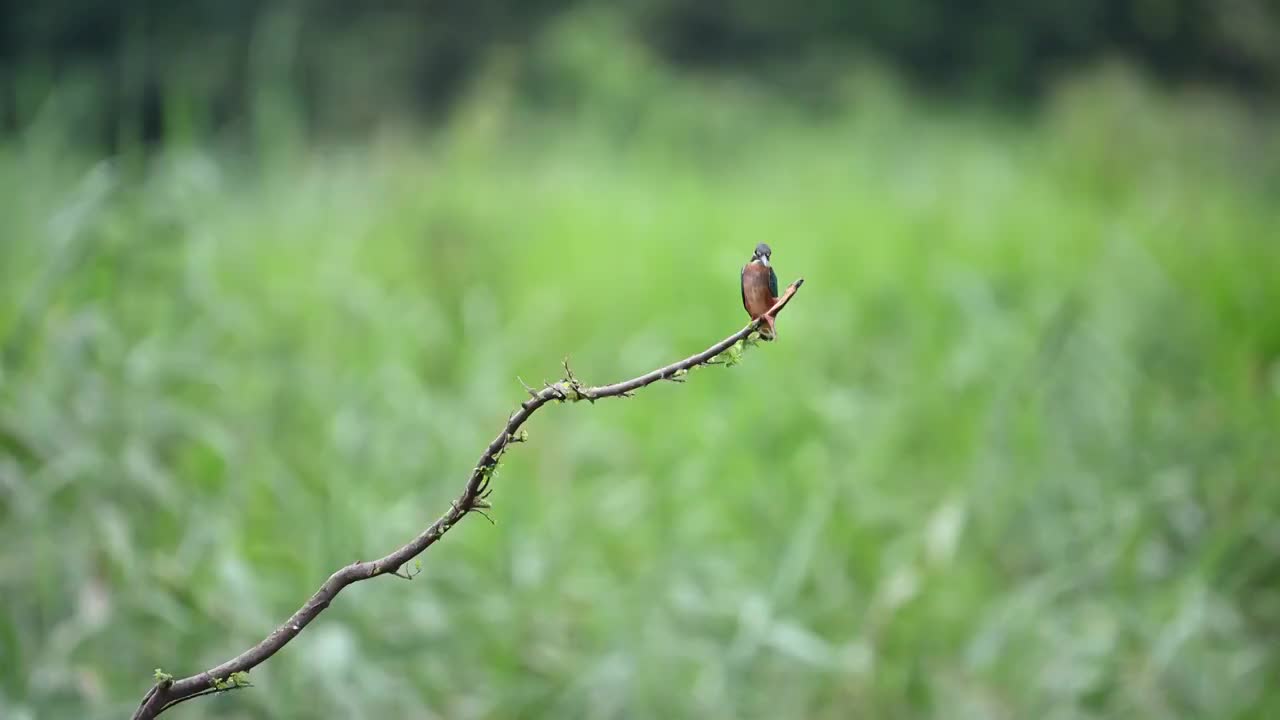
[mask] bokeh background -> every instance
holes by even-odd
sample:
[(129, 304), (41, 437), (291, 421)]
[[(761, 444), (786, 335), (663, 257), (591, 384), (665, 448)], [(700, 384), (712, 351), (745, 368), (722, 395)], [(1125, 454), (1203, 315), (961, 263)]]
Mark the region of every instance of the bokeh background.
[(523, 392), (518, 381), (555, 380), (566, 355), (585, 382), (616, 382), (701, 349), (743, 325), (737, 273), (757, 242), (771, 242), (781, 281), (808, 280), (780, 320), (780, 341), (625, 401), (546, 407), (496, 477), (494, 527), (474, 516), (426, 554), (418, 578), (354, 585), (301, 637), (251, 676), (257, 687), (179, 706), (172, 718), (1271, 718), (1280, 716), (1280, 11), (1269, 0), (877, 1), (792, 5), (755, 0), (319, 2), (3, 2), (0, 45), (0, 716), (14, 720), (127, 717), (159, 669), (181, 676), (212, 666), (262, 638), (340, 565), (388, 553), (442, 512)]

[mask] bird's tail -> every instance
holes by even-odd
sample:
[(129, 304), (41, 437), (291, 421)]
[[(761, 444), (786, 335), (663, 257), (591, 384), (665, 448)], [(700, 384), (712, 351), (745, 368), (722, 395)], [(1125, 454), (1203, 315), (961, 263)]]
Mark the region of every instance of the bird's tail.
[(758, 329), (761, 340), (768, 341), (773, 341), (776, 337), (776, 332), (775, 317), (766, 314), (763, 318), (764, 322)]

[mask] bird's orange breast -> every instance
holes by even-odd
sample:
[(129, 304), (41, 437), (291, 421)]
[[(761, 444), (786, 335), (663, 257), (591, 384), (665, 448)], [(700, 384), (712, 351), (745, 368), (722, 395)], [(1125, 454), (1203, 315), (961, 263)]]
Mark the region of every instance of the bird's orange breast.
[(744, 306), (746, 310), (753, 319), (757, 318), (770, 309), (776, 300), (770, 289), (768, 275), (769, 271), (767, 267), (757, 263), (751, 263), (744, 268), (742, 279), (742, 291)]

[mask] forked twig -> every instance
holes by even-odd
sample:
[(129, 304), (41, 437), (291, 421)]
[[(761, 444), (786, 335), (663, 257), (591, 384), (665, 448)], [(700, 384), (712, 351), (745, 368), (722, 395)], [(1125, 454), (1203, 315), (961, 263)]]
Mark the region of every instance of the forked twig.
[(489, 483), (501, 456), (512, 442), (525, 442), (526, 436), (520, 429), (532, 414), (551, 401), (597, 400), (612, 397), (633, 397), (635, 391), (661, 380), (682, 381), (688, 370), (704, 365), (725, 364), (717, 357), (738, 343), (748, 339), (768, 317), (773, 318), (784, 308), (804, 281), (800, 279), (790, 285), (769, 311), (738, 331), (699, 353), (632, 379), (609, 385), (590, 387), (582, 385), (564, 361), (565, 379), (536, 390), (521, 382), (530, 395), (510, 417), (497, 437), (487, 446), (473, 470), (463, 491), (446, 512), (408, 543), (380, 559), (350, 564), (333, 573), (301, 608), (263, 640), (234, 658), (200, 673), (176, 680), (166, 676), (149, 689), (133, 716), (134, 720), (150, 720), (174, 705), (200, 696), (226, 691), (225, 680), (248, 672), (270, 658), (303, 631), (348, 585), (382, 575), (390, 575), (408, 579), (417, 575), (400, 571), (403, 566), (426, 550), (469, 513), (477, 512), (492, 520), (484, 511), (491, 506), (484, 498), (491, 489)]

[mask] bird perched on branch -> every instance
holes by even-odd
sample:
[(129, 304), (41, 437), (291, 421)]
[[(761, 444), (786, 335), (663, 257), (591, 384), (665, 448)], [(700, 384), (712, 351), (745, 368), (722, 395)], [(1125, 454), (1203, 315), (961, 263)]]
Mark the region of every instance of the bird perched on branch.
[(771, 249), (769, 245), (761, 243), (756, 246), (751, 259), (741, 272), (741, 286), (743, 305), (753, 321), (764, 316), (764, 322), (759, 329), (761, 340), (773, 340), (776, 336), (775, 318), (765, 314), (778, 300), (778, 286), (777, 277), (770, 263)]

